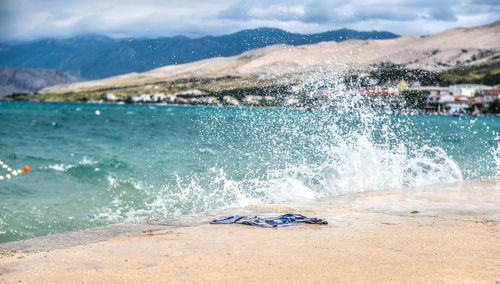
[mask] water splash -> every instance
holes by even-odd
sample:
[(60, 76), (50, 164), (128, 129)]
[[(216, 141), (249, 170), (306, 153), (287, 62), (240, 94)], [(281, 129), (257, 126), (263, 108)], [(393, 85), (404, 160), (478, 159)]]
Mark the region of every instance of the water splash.
[[(493, 159), (495, 163), (496, 167), (496, 175), (494, 176), (500, 176), (500, 143), (498, 143), (497, 148), (493, 147), (491, 151)], [(497, 139), (496, 139), (494, 140), (499, 140)]]
[[(1, 112), (6, 123), (0, 125), (1, 132), (18, 134), (2, 136), (1, 146), (10, 151), (3, 156), (12, 163), (31, 159), (36, 171), (0, 186), (0, 242), (120, 222), (137, 222), (151, 219), (252, 204), (310, 199), (369, 191), (409, 191), (418, 186), (492, 177), (500, 175), (500, 146), (498, 139), (500, 124), (497, 118), (457, 118), (414, 115), (398, 98), (369, 96), (355, 90), (349, 90), (337, 79), (339, 71), (331, 70), (323, 74), (311, 74), (297, 90), (298, 109), (159, 107), (151, 110), (147, 106), (83, 105), (78, 117), (68, 111), (53, 112), (53, 108), (74, 110), (74, 105), (48, 104), (42, 108), (37, 104), (26, 104), (25, 110), (17, 105)], [(109, 119), (104, 121), (93, 113), (98, 107)], [(38, 143), (19, 143), (20, 137), (30, 137)], [(302, 102), (312, 102), (311, 111), (304, 110)], [(47, 121), (56, 121), (59, 126), (56, 130)], [(41, 122), (32, 126), (34, 118)]]
[[(236, 201), (226, 200), (225, 204), (242, 205), (238, 200), (252, 199), (261, 202), (270, 202), (338, 195), (373, 190), (401, 189), (437, 183), (457, 182), (463, 179), (461, 169), (442, 147), (425, 142), (425, 134), (419, 133), (420, 126), (401, 98), (396, 96), (368, 96), (356, 90), (350, 90), (337, 78), (342, 78), (341, 71), (316, 73), (303, 80), (302, 89), (298, 91), (301, 101), (313, 106), (312, 112), (278, 109), (270, 111), (241, 109), (233, 111), (220, 111), (203, 122), (201, 138), (203, 144), (216, 149), (224, 144), (223, 155), (215, 157), (220, 171), (228, 171), (232, 183), (246, 185), (243, 189), (238, 187)], [(189, 186), (193, 189), (199, 183), (195, 182)], [(228, 192), (219, 192), (222, 197)], [(233, 167), (238, 169), (227, 170)]]

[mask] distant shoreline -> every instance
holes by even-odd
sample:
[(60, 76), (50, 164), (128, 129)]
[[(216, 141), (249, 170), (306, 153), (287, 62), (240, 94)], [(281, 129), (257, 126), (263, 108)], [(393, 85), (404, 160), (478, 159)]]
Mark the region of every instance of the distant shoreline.
[[(147, 103), (125, 103), (123, 104), (111, 102), (92, 102), (70, 101), (41, 101), (19, 100), (0, 100), (0, 102), (13, 102), (35, 103), (58, 104), (70, 104), (93, 105), (97, 106), (99, 105), (130, 106), (143, 106), (166, 107), (181, 107), (204, 108), (221, 108), (244, 109), (273, 109), (290, 110), (307, 112), (314, 111), (326, 111), (323, 109), (318, 109), (303, 107), (294, 107), (272, 106), (241, 106), (219, 105), (201, 105), (179, 104), (169, 104)], [(394, 114), (413, 115), (436, 116), (457, 116), (457, 115), (446, 113), (427, 113), (412, 111), (407, 112), (403, 111), (401, 112), (376, 112), (380, 114)], [(500, 117), (500, 114), (461, 114), (457, 117)], [(336, 111), (328, 111), (334, 113)]]

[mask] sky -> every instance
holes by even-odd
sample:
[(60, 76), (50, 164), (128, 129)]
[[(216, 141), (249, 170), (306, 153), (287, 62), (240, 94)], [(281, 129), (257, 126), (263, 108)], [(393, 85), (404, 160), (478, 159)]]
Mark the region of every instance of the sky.
[(144, 37), (151, 38), (180, 35), (192, 37), (228, 34), (241, 30), (262, 27), (274, 27), (293, 32), (310, 34), (343, 28), (348, 28), (365, 31), (383, 30), (402, 35), (427, 35), (455, 27), (462, 26), (468, 27), (490, 23), (500, 19), (500, 0), (425, 0), (421, 1), (399, 0), (378, 1), (374, 0), (359, 1), (337, 0), (185, 0), (179, 1), (159, 0), (0, 0), (0, 41), (21, 41), (42, 38), (63, 38), (87, 34), (100, 34), (116, 38), (129, 37)]

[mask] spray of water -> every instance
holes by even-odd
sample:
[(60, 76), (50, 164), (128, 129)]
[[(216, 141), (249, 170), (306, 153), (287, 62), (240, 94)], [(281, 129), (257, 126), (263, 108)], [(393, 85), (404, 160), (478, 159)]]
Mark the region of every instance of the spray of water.
[(200, 120), (201, 128), (199, 147), (201, 152), (210, 156), (210, 166), (203, 172), (183, 176), (175, 175), (175, 184), (164, 185), (159, 197), (152, 206), (178, 214), (256, 203), (300, 200), (367, 191), (396, 189), (400, 190), (421, 185), (462, 181), (461, 169), (441, 147), (422, 143), (421, 133), (416, 133), (416, 121), (398, 96), (370, 97), (356, 90), (348, 90), (341, 80), (342, 73), (330, 71), (321, 73), (315, 73), (304, 79), (297, 96), (313, 105), (312, 111), (281, 109), (268, 110), (254, 109), (221, 109)]
[[(496, 175), (497, 177), (500, 176), (500, 144), (499, 142), (496, 148), (493, 147), (491, 151), (496, 168)], [(497, 138), (496, 140), (498, 140)]]
[[(153, 110), (136, 106), (112, 106), (97, 119), (91, 105), (82, 107), (89, 109), (91, 123), (63, 124), (68, 118), (58, 113), (54, 119), (60, 119), (61, 155), (40, 153), (30, 158), (41, 166), (26, 179), (33, 179), (33, 188), (7, 184), (0, 191), (22, 195), (36, 195), (38, 186), (43, 194), (53, 191), (52, 196), (36, 207), (17, 197), (0, 208), (0, 241), (11, 240), (120, 222), (137, 222), (151, 219), (261, 203), (302, 200), (370, 191), (409, 191), (418, 186), (500, 176), (500, 162), (499, 123), (492, 118), (459, 118), (418, 116), (400, 97), (387, 94), (378, 96), (356, 89), (349, 89), (344, 83), (341, 68), (308, 74), (296, 83), (287, 108), (262, 109), (256, 108), (158, 108)], [(65, 134), (66, 127), (74, 127), (76, 138)], [(82, 151), (80, 140), (91, 136)], [(71, 156), (74, 150), (80, 150), (81, 155)], [(99, 125), (89, 129), (86, 125)]]

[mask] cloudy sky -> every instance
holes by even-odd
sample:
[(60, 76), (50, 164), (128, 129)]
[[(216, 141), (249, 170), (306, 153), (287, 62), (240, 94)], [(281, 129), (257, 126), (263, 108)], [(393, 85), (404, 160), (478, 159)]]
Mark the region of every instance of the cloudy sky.
[(180, 35), (195, 37), (226, 34), (240, 30), (259, 27), (275, 27), (294, 32), (313, 33), (342, 28), (350, 28), (360, 30), (385, 30), (404, 35), (424, 35), (459, 26), (471, 26), (489, 23), (500, 19), (500, 0), (390, 0), (384, 1), (368, 0), (364, 1), (334, 0), (186, 0), (179, 1), (159, 0), (0, 0), (0, 41), (29, 40), (45, 37), (66, 37), (91, 33), (103, 34), (113, 37), (156, 37)]

